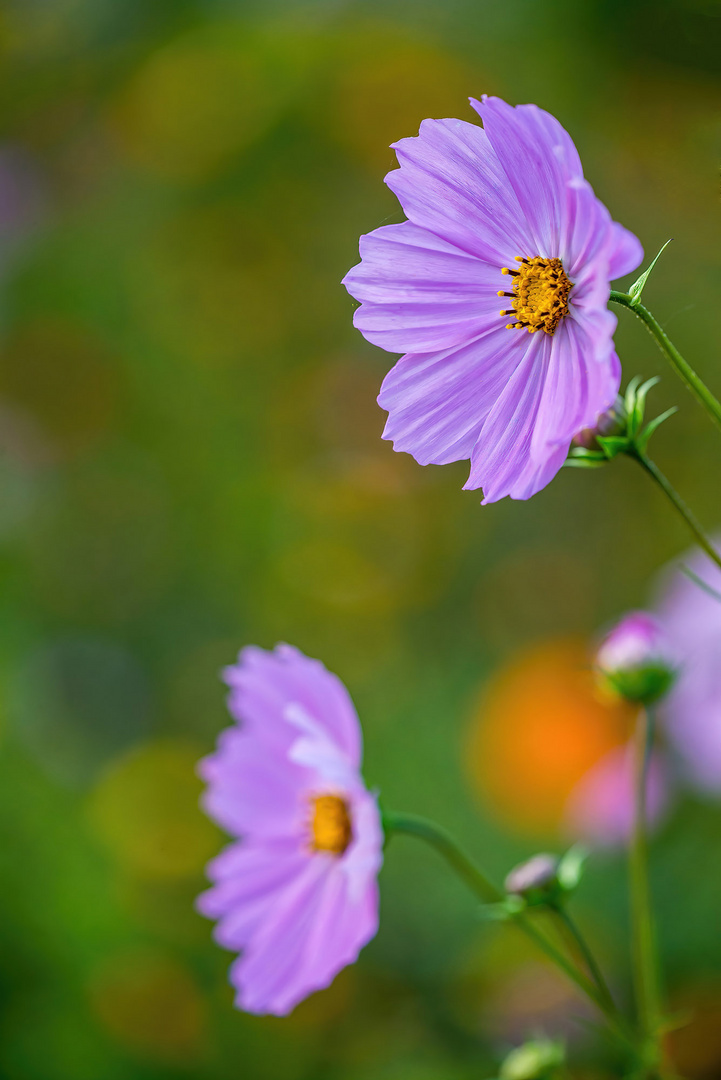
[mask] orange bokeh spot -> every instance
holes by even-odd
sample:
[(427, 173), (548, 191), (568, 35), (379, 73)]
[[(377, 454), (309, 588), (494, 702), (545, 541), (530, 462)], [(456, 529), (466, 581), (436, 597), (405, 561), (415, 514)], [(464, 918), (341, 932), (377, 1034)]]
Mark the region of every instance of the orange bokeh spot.
[(544, 832), (559, 825), (568, 796), (581, 777), (606, 753), (626, 740), (633, 715), (632, 709), (620, 700), (608, 698), (599, 691), (584, 643), (566, 639), (556, 640), (529, 647), (492, 678), (474, 715), (468, 735), (466, 762), (474, 788), (501, 819), (526, 832)]

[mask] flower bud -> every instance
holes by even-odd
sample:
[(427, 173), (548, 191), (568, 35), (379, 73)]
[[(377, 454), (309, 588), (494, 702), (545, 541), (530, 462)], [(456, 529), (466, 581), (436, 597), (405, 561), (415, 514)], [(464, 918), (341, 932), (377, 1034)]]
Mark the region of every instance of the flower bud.
[(523, 897), (530, 905), (543, 903), (555, 897), (559, 890), (557, 874), (559, 860), (556, 856), (541, 852), (520, 864), (510, 871), (505, 880), (504, 886), (507, 894)]
[(600, 450), (597, 440), (597, 436), (623, 435), (626, 429), (627, 413), (624, 398), (617, 394), (615, 404), (598, 416), (596, 423), (593, 427), (583, 429), (575, 435), (572, 441), (572, 445), (591, 450)]
[(595, 665), (603, 681), (613, 690), (628, 701), (647, 705), (661, 698), (670, 689), (675, 677), (670, 647), (660, 626), (655, 619), (645, 612), (638, 611), (627, 614), (602, 642), (595, 657)]
[(511, 1051), (504, 1061), (500, 1069), (499, 1080), (549, 1080), (556, 1075), (556, 1070), (563, 1065), (565, 1055), (563, 1044), (559, 1042), (545, 1039), (538, 1039), (529, 1041)]

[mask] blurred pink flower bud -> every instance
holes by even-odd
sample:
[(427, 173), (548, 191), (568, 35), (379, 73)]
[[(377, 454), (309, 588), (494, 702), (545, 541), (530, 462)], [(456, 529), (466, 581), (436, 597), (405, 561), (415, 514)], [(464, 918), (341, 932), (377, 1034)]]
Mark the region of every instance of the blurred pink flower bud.
[(671, 648), (659, 623), (646, 612), (637, 611), (626, 615), (603, 640), (595, 656), (595, 664), (603, 679), (616, 692), (629, 701), (648, 704), (664, 696), (674, 682), (675, 672), (671, 657)]

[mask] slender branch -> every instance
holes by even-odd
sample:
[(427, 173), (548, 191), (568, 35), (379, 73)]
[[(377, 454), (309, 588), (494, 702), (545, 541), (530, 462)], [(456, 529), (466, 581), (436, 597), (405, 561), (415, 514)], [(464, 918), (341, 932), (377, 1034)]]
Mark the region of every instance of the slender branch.
[[(414, 815), (383, 812), (383, 823), (386, 834), (401, 833), (424, 840), (437, 850), (480, 900), (486, 903), (500, 903), (505, 897), (486, 877), (445, 830), (431, 821)], [(508, 915), (515, 923), (578, 988), (601, 1010), (615, 1031), (627, 1044), (632, 1045), (632, 1037), (628, 1031), (626, 1023), (610, 996), (606, 997), (591, 981), (570, 962), (542, 932), (538, 930), (523, 912)]]
[(664, 493), (677, 511), (684, 520), (700, 546), (716, 565), (721, 569), (721, 556), (712, 544), (692, 512), (655, 463), (642, 452), (634, 448), (628, 451), (628, 456), (634, 458), (651, 477)]
[(721, 404), (680, 353), (651, 312), (641, 303), (632, 299), (628, 294), (612, 290), (610, 294), (611, 301), (632, 311), (645, 325), (670, 363), (687, 387), (707, 411), (719, 428), (721, 428)]
[(484, 903), (496, 903), (504, 900), (504, 894), (493, 885), (453, 839), (445, 829), (429, 820), (416, 815), (393, 813), (383, 810), (383, 824), (386, 834), (401, 833), (421, 839), (432, 846), (440, 853), (459, 876)]
[(572, 918), (564, 905), (559, 904), (552, 907), (554, 915), (560, 920), (581, 956), (600, 994), (610, 1006), (615, 1007), (615, 1003), (605, 978), (597, 961), (576, 923)]

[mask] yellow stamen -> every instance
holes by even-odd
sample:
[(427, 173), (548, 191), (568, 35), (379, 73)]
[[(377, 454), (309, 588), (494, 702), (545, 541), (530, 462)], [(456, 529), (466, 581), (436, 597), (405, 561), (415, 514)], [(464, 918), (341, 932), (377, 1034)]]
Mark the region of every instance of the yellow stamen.
[(352, 840), (352, 828), (348, 805), (342, 797), (335, 795), (320, 795), (312, 798), (312, 850), (323, 851), (339, 856), (343, 854)]
[(546, 258), (538, 256), (528, 259), (519, 256), (515, 258), (521, 265), (518, 271), (503, 268), (500, 273), (513, 276), (513, 294), (512, 309), (501, 311), (502, 315), (516, 315), (517, 323), (507, 325), (507, 329), (526, 328), (530, 334), (540, 330), (552, 335), (561, 321), (569, 313), (568, 297), (573, 285), (566, 274), (560, 258)]

